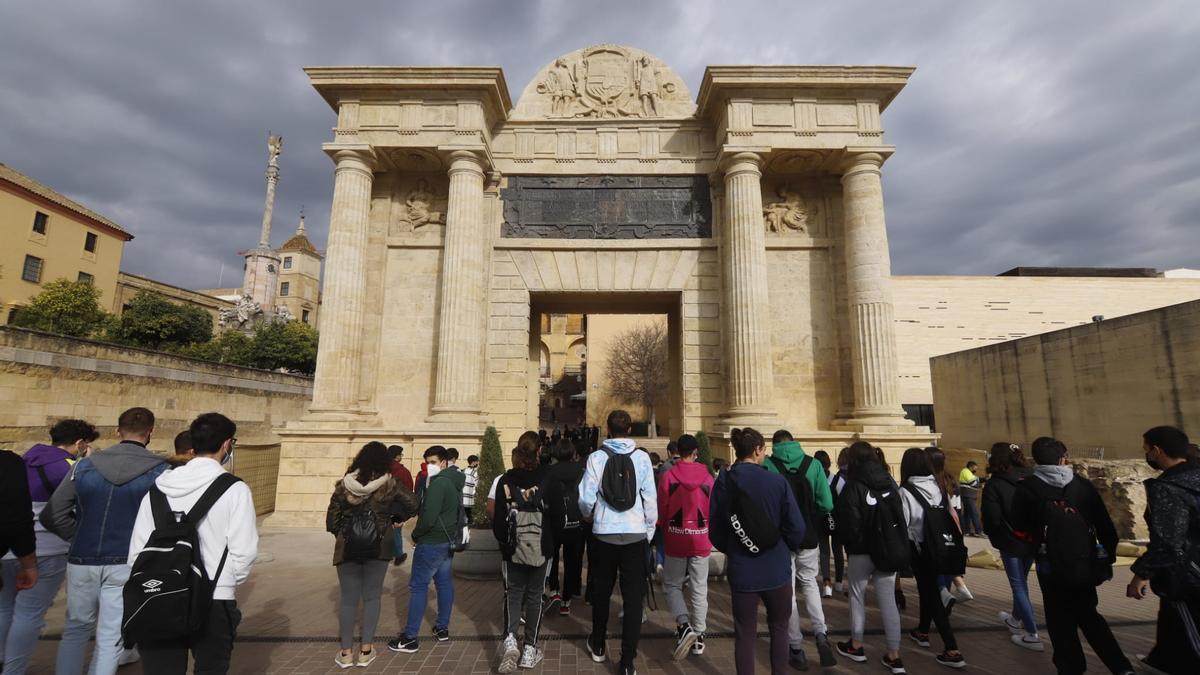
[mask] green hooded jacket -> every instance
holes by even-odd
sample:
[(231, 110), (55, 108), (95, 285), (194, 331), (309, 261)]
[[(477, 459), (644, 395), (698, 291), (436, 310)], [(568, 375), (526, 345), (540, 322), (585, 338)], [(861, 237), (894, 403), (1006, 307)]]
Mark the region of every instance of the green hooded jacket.
[(441, 471), (430, 480), (424, 492), (417, 522), (412, 533), (412, 540), (418, 544), (449, 544), (451, 534), (457, 525), (458, 512), (462, 502), (462, 492), (465, 482), (465, 475), (460, 471), (448, 468)]
[[(809, 466), (807, 477), (812, 487), (815, 505), (818, 511), (822, 513), (829, 513), (833, 511), (833, 499), (827, 478), (820, 462), (814, 459)], [(787, 470), (794, 471), (799, 468), (806, 455), (800, 444), (795, 441), (773, 443), (771, 457), (781, 462)], [(762, 463), (770, 471), (778, 474), (782, 473), (770, 458)]]

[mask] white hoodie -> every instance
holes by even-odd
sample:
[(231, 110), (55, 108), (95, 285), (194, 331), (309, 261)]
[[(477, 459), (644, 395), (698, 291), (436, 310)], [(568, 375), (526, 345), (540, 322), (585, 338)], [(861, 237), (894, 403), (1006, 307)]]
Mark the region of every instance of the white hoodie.
[[(249, 487), (243, 482), (236, 482), (216, 502), (197, 528), (203, 562), (210, 578), (215, 574), (226, 547), (229, 553), (214, 593), (214, 600), (235, 600), (235, 587), (245, 581), (257, 556), (258, 534), (256, 524), (256, 513)], [(172, 511), (188, 511), (194, 506), (206, 489), (225, 469), (211, 457), (197, 456), (185, 465), (162, 474), (156, 480), (156, 485), (166, 496)], [(131, 566), (144, 547), (154, 528), (149, 493), (141, 502), (132, 533), (128, 562)]]
[[(910, 540), (919, 545), (924, 541), (923, 527), (924, 523), (924, 510), (919, 501), (905, 487), (900, 490), (905, 518), (907, 523)], [(918, 476), (910, 478), (909, 483), (918, 489), (931, 506), (936, 506), (942, 503), (942, 492), (934, 476)]]

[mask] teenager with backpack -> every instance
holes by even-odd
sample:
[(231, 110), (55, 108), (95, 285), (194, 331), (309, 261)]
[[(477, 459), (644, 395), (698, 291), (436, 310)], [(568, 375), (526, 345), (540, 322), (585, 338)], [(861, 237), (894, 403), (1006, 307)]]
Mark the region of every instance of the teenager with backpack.
[[(256, 514), (250, 487), (224, 470), (232, 457), (236, 442), (236, 424), (228, 418), (216, 412), (199, 415), (190, 425), (194, 459), (158, 477), (148, 494), (141, 500), (127, 553), (132, 570), (125, 588), (125, 633), (140, 649), (145, 672), (166, 675), (187, 673), (189, 652), (196, 672), (224, 674), (229, 670), (235, 634), (241, 619), (234, 590), (247, 579), (258, 553)], [(160, 550), (174, 539), (176, 551), (187, 551), (182, 570), (187, 571), (189, 562), (198, 583), (192, 586), (188, 599), (178, 603), (166, 599), (172, 589), (169, 572), (156, 597), (152, 583), (164, 579), (163, 572), (178, 570), (178, 559)], [(190, 620), (178, 630), (164, 630), (177, 616), (191, 612)], [(187, 524), (181, 533), (179, 523)]]
[(589, 559), (589, 591), (592, 604), (592, 631), (586, 642), (589, 654), (596, 663), (606, 662), (606, 633), (611, 596), (619, 573), (623, 606), (620, 665), (620, 675), (635, 675), (634, 661), (639, 643), (650, 560), (650, 543), (653, 538), (658, 515), (657, 497), (650, 460), (645, 452), (635, 452), (636, 444), (628, 437), (632, 424), (630, 415), (624, 410), (613, 410), (606, 419), (610, 437), (601, 445), (600, 450), (590, 454), (579, 490), (579, 507), (584, 518), (592, 522), (592, 534), (588, 541)]
[(1159, 477), (1145, 481), (1147, 500), (1146, 519), (1151, 536), (1146, 551), (1132, 566), (1133, 577), (1127, 588), (1127, 596), (1139, 600), (1145, 597), (1148, 585), (1160, 598), (1155, 645), (1142, 662), (1149, 667), (1170, 675), (1194, 674), (1200, 672), (1200, 637), (1196, 628), (1200, 623), (1200, 466), (1188, 460), (1190, 451), (1188, 438), (1180, 429), (1160, 425), (1143, 433), (1143, 447), (1146, 463), (1162, 472)]
[(751, 428), (731, 430), (731, 443), (737, 460), (729, 469), (721, 472), (714, 484), (711, 505), (710, 536), (715, 547), (727, 555), (735, 638), (734, 661), (738, 675), (752, 675), (754, 671), (758, 608), (760, 601), (765, 606), (769, 633), (771, 673), (778, 675), (788, 672), (789, 659), (788, 628), (793, 605), (792, 554), (800, 549), (805, 533), (804, 521), (786, 480), (762, 467), (765, 455), (763, 435)]
[[(341, 598), (339, 617), (340, 650), (334, 663), (342, 669), (358, 666), (366, 667), (377, 658), (374, 641), (380, 613), (383, 584), (389, 562), (394, 556), (393, 530), (417, 512), (416, 496), (392, 475), (392, 456), (387, 446), (379, 442), (370, 442), (363, 446), (342, 478), (335, 484), (326, 516), (326, 530), (335, 536), (333, 563), (336, 568)], [(352, 651), (355, 625), (360, 603), (362, 607), (362, 639), (357, 654)]]
[(448, 471), (449, 454), (443, 446), (431, 446), (424, 454), (427, 483), (419, 502), (419, 515), (411, 535), (414, 545), (409, 586), (410, 594), (406, 623), (400, 635), (388, 642), (388, 648), (394, 652), (415, 653), (420, 649), (417, 637), (425, 610), (431, 581), (437, 586), (437, 613), (433, 632), (437, 641), (444, 642), (450, 640), (449, 627), (454, 597), (453, 576), (451, 571), (452, 545), (457, 539), (463, 513), (461, 492), (465, 479), (460, 471)]
[[(501, 567), (504, 590), (503, 600), (504, 638), (499, 649), (499, 673), (510, 673), (519, 668), (535, 668), (543, 660), (543, 650), (537, 645), (542, 614), (542, 592), (545, 587), (549, 556), (554, 547), (542, 490), (545, 474), (536, 450), (524, 445), (514, 451), (512, 468), (503, 475), (497, 486), (493, 531), (503, 558)], [(517, 632), (522, 621), (525, 625), (523, 647), (518, 644)]]
[(1027, 579), (1033, 563), (1035, 548), (1029, 539), (1016, 536), (1012, 524), (1012, 504), (1019, 484), (1029, 473), (1028, 463), (1019, 445), (1003, 442), (992, 445), (988, 458), (988, 480), (982, 492), (981, 505), (983, 528), (990, 542), (999, 552), (1012, 593), (1013, 601), (1011, 613), (1001, 611), (998, 616), (1011, 633), (1011, 642), (1023, 648), (1039, 652), (1045, 650), (1038, 632), (1034, 611), (1029, 595)]
[(910, 569), (910, 545), (899, 489), (880, 460), (875, 448), (866, 442), (858, 441), (847, 448), (846, 482), (835, 502), (835, 519), (838, 524), (839, 536), (848, 555), (849, 600), (851, 635), (848, 641), (836, 643), (837, 652), (856, 662), (867, 662), (863, 641), (866, 620), (865, 595), (868, 583), (873, 583), (885, 634), (886, 652), (880, 661), (895, 675), (906, 673), (899, 653), (901, 626), (895, 591), (897, 574)]
[(935, 476), (928, 454), (924, 448), (910, 448), (904, 453), (901, 463), (901, 496), (909, 538), (912, 543), (912, 566), (920, 601), (919, 623), (908, 635), (921, 647), (930, 647), (929, 630), (931, 622), (936, 624), (945, 649), (935, 657), (938, 663), (956, 669), (964, 668), (966, 663), (957, 645), (946, 608), (941, 599), (940, 577), (961, 574), (965, 568), (967, 553), (957, 522), (951, 512), (948, 493), (944, 491)]
[(1047, 627), (1053, 649), (1053, 661), (1060, 675), (1077, 675), (1086, 671), (1087, 665), (1078, 634), (1081, 630), (1092, 648), (1112, 673), (1121, 674), (1134, 672), (1108, 625), (1097, 610), (1098, 600), (1096, 587), (1112, 577), (1112, 565), (1118, 540), (1116, 530), (1099, 494), (1089, 481), (1076, 475), (1066, 461), (1068, 450), (1060, 440), (1041, 436), (1032, 444), (1032, 456), (1037, 465), (1030, 476), (1020, 482), (1013, 499), (1012, 525), (1018, 537), (1031, 541), (1036, 548), (1036, 570), (1042, 593)]
[[(712, 546), (709, 536), (709, 518), (713, 479), (706, 466), (698, 461), (698, 442), (693, 435), (683, 434), (675, 443), (674, 454), (675, 462), (660, 479), (658, 490), (659, 517), (658, 528), (663, 532), (665, 555), (663, 588), (668, 607), (676, 622), (676, 644), (672, 655), (677, 661), (690, 654), (702, 655), (705, 648), (704, 638), (708, 605), (707, 592), (708, 567)], [(682, 587), (688, 581), (691, 609), (685, 601)]]
[(808, 670), (807, 657), (802, 647), (803, 636), (798, 608), (798, 599), (803, 598), (822, 667), (836, 666), (836, 658), (826, 636), (827, 630), (821, 599), (821, 588), (818, 583), (819, 541), (827, 519), (833, 510), (833, 499), (824, 469), (815, 458), (806, 454), (800, 445), (787, 430), (777, 430), (772, 439), (772, 453), (763, 463), (767, 470), (782, 475), (788, 482), (806, 525), (804, 538), (800, 549), (792, 557), (793, 577), (793, 609), (789, 625), (789, 656), (792, 666), (799, 671)]
[[(551, 612), (557, 610), (560, 616), (569, 616), (572, 598), (581, 596), (583, 560), (586, 532), (579, 506), (579, 486), (585, 467), (576, 457), (576, 446), (570, 441), (564, 439), (554, 444), (551, 451), (553, 463), (547, 468), (543, 493), (547, 508), (547, 515), (555, 549), (548, 573), (548, 588), (552, 594), (544, 611)], [(562, 576), (560, 585), (558, 566), (560, 559), (562, 563)]]

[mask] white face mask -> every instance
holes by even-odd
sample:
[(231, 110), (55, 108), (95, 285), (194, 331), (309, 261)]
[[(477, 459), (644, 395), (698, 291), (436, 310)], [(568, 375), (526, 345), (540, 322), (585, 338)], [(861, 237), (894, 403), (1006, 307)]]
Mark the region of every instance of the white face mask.
[(433, 463), (427, 465), (426, 469), (428, 477), (431, 478), (437, 475), (441, 471), (441, 467), (437, 464), (431, 464)]

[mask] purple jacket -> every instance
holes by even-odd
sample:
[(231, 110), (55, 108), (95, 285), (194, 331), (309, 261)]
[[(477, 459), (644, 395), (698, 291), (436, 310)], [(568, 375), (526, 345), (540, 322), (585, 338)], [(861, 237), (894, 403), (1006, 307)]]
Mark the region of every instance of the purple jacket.
[(57, 487), (69, 474), (74, 458), (69, 452), (57, 447), (38, 443), (28, 450), (22, 458), (25, 465), (35, 520), (35, 532), (37, 540), (37, 553), (39, 557), (64, 554), (68, 552), (68, 543), (61, 538), (45, 529), (40, 522), (36, 520)]

